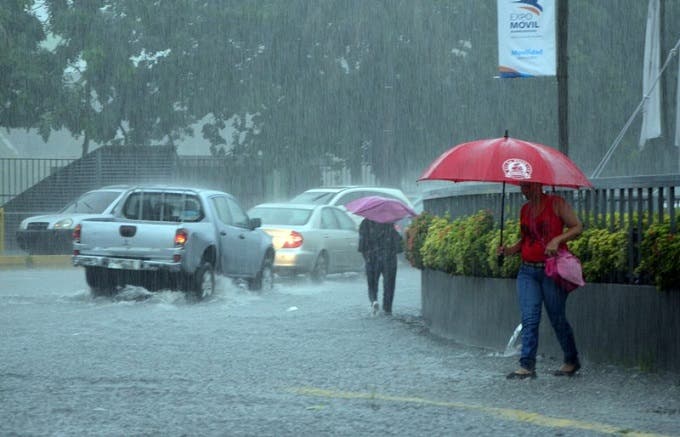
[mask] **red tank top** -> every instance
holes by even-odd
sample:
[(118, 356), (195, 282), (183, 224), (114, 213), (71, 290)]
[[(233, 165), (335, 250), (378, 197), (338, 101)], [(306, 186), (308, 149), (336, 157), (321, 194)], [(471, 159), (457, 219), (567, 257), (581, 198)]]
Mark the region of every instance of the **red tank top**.
[[(557, 199), (555, 196), (546, 195), (544, 198), (545, 206), (539, 215), (532, 221), (530, 215), (530, 207), (528, 203), (523, 206), (520, 213), (520, 229), (522, 241), (521, 250), (521, 259), (527, 262), (545, 262), (546, 258), (545, 253), (545, 247), (554, 237), (564, 232), (564, 223), (560, 217), (555, 213), (554, 204)], [(560, 247), (566, 249), (566, 244), (561, 242)]]

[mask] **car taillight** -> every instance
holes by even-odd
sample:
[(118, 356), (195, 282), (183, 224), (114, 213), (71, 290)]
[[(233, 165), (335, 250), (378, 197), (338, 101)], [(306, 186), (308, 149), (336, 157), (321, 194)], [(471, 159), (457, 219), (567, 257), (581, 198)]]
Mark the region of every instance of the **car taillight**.
[(302, 234), (296, 231), (291, 231), (285, 239), (283, 243), (282, 248), (297, 248), (302, 245), (304, 240)]
[(186, 243), (188, 239), (188, 234), (186, 230), (181, 228), (176, 230), (176, 232), (174, 240), (175, 247), (183, 247)]
[(79, 223), (74, 229), (72, 233), (72, 238), (74, 242), (79, 243), (80, 243), (81, 235), (81, 226)]

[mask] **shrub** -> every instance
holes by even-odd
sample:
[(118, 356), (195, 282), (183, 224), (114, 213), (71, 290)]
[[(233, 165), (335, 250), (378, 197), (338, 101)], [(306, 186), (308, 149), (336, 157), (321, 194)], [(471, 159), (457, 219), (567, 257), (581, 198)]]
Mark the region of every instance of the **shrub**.
[[(407, 232), (408, 238), (406, 252), (407, 258), (414, 267), (434, 269), (458, 275), (497, 277), (515, 277), (521, 261), (519, 256), (506, 257), (502, 264), (498, 265), (497, 248), (500, 244), (500, 230), (493, 225), (493, 217), (489, 211), (481, 211), (471, 216), (460, 217), (452, 221), (448, 216), (440, 217), (425, 213), (416, 218)], [(580, 237), (568, 243), (569, 248), (581, 260), (586, 282), (632, 282), (634, 278), (628, 277), (629, 230), (616, 224), (614, 230), (595, 227), (585, 230)], [(648, 278), (661, 290), (679, 289), (680, 280), (680, 235), (671, 233), (668, 217), (664, 223), (652, 225), (641, 237), (640, 250), (641, 262), (634, 271), (639, 277)], [(504, 245), (510, 245), (519, 240), (519, 223), (515, 220), (507, 220), (504, 226)]]
[(662, 224), (655, 224), (650, 226), (644, 233), (641, 246), (641, 263), (636, 269), (636, 273), (641, 274), (645, 273), (650, 275), (658, 290), (678, 290), (680, 282), (680, 269), (678, 265), (678, 259), (680, 259), (680, 235), (674, 234), (670, 232), (670, 225), (667, 220)]
[(493, 229), (493, 216), (488, 211), (481, 211), (475, 215), (464, 217), (451, 221), (448, 217), (434, 218), (430, 224), (429, 231), (420, 251), (424, 267), (444, 271), (448, 273), (461, 275), (484, 276), (491, 273), (485, 257), (491, 230)]
[(619, 282), (625, 279), (627, 264), (627, 234), (626, 230), (611, 231), (607, 229), (586, 229), (580, 237), (568, 243), (570, 249), (582, 262), (584, 277), (587, 282)]
[(456, 270), (454, 273), (459, 275), (482, 276), (488, 276), (491, 272), (485, 256), (494, 225), (493, 216), (490, 211), (479, 211), (477, 214), (454, 221), (454, 226), (456, 230), (456, 243), (454, 247), (453, 255), (455, 260)]
[(423, 269), (422, 257), (420, 251), (425, 239), (434, 216), (427, 212), (423, 212), (413, 219), (406, 231), (405, 252), (405, 256), (411, 265), (419, 269)]
[(449, 273), (455, 272), (455, 258), (453, 254), (455, 239), (454, 225), (447, 216), (445, 217), (434, 217), (431, 223), (424, 242), (420, 250), (422, 258), (423, 267), (443, 271)]
[[(507, 278), (516, 277), (521, 261), (520, 256), (503, 257), (500, 263), (497, 253), (497, 249), (500, 245), (500, 229), (493, 229), (490, 234), (488, 245), (486, 252), (486, 258), (492, 277), (500, 277)], [(511, 245), (520, 240), (520, 233), (519, 222), (516, 220), (509, 220), (505, 222), (503, 233), (503, 244), (506, 246)]]

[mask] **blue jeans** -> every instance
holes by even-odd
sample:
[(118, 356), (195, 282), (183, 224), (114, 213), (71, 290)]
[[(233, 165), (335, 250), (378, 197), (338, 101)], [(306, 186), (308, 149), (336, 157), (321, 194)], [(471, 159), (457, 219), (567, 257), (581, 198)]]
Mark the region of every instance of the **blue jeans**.
[(533, 267), (522, 264), (517, 277), (517, 287), (522, 320), (522, 346), (520, 360), (520, 366), (530, 370), (534, 370), (538, 345), (542, 305), (544, 305), (548, 316), (564, 355), (564, 362), (570, 364), (578, 364), (579, 360), (572, 329), (566, 318), (566, 305), (567, 293), (555, 284), (553, 280), (546, 276), (542, 267)]

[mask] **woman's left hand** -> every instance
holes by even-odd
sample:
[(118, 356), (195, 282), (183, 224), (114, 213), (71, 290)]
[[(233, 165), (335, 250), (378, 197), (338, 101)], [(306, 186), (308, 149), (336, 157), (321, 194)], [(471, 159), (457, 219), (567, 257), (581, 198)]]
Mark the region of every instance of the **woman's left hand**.
[(554, 256), (557, 254), (559, 243), (556, 239), (552, 239), (546, 246), (544, 254), (549, 257)]

